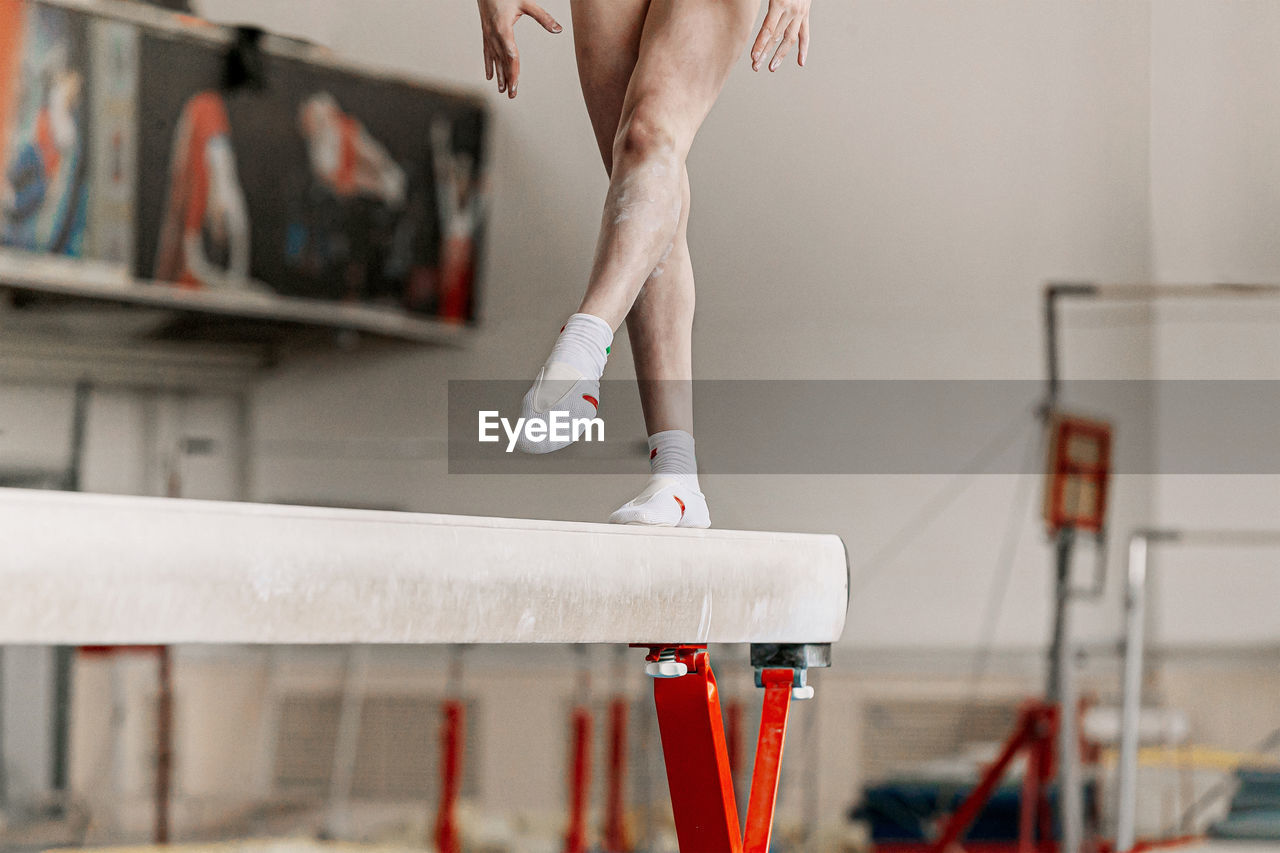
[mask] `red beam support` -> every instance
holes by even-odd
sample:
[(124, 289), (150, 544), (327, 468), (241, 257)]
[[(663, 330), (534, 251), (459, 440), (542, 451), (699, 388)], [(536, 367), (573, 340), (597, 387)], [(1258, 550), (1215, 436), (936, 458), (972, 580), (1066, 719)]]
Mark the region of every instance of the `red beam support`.
[(648, 670), (654, 677), (654, 695), (678, 841), (681, 853), (767, 853), (778, 786), (780, 766), (793, 687), (804, 680), (799, 670), (785, 667), (763, 669), (759, 677), (765, 696), (746, 822), (746, 845), (740, 830), (728, 749), (717, 686), (704, 646), (649, 645)]
[(780, 774), (780, 768), (795, 673), (790, 669), (765, 669), (761, 674), (761, 682), (765, 691), (760, 730), (755, 759), (747, 815), (744, 849), (745, 853), (768, 853)]
[(654, 679), (654, 695), (679, 847), (685, 853), (740, 853), (742, 846), (717, 686), (704, 648), (681, 647), (675, 650), (676, 659), (688, 667), (688, 674), (679, 677)]
[(460, 791), (465, 741), (465, 706), (461, 700), (451, 699), (441, 703), (442, 719), (440, 733), (440, 743), (443, 759), (441, 763), (441, 790), (434, 831), (434, 841), (438, 853), (461, 853), (461, 842), (456, 822), (456, 804)]

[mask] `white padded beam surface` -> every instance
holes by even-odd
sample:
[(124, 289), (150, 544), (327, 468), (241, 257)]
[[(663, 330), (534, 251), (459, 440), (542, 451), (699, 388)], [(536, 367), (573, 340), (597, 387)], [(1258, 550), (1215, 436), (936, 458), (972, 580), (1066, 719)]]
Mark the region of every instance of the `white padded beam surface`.
[(356, 643), (832, 642), (842, 634), (847, 604), (847, 567), (844, 547), (836, 536), (757, 532), (658, 530), (610, 525), (92, 495), (0, 489), (0, 643), (118, 644), (185, 643)]

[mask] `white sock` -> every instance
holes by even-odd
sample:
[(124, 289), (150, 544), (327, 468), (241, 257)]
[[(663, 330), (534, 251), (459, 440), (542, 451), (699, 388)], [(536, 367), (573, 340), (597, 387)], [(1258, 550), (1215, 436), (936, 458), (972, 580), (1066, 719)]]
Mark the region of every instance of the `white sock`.
[(693, 435), (683, 430), (667, 430), (649, 436), (651, 476), (644, 490), (635, 498), (623, 505), (610, 516), (610, 522), (615, 523), (681, 527), (706, 528), (710, 526), (709, 509), (698, 480)]
[(671, 478), (696, 491), (700, 491), (698, 480), (694, 437), (686, 430), (666, 430), (649, 436), (650, 461), (651, 475)]
[(563, 413), (571, 421), (595, 418), (600, 404), (600, 380), (611, 348), (613, 333), (607, 322), (593, 315), (577, 313), (570, 317), (562, 329), (547, 360), (523, 400), (521, 416), (525, 419), (526, 429), (522, 430), (515, 446), (522, 452), (540, 454), (561, 449), (580, 437), (578, 429), (566, 440), (551, 440), (533, 441), (528, 438), (527, 425), (532, 422), (548, 422), (553, 413)]
[(575, 312), (568, 320), (562, 329), (545, 364), (562, 363), (570, 365), (577, 369), (581, 375), (598, 381), (602, 376), (613, 339), (613, 331), (606, 321), (593, 315)]

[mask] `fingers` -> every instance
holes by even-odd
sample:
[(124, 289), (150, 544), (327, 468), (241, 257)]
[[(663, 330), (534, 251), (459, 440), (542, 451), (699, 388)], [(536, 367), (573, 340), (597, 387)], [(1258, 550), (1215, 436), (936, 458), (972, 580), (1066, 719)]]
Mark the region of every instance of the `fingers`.
[(803, 67), (807, 61), (809, 42), (809, 0), (770, 0), (768, 12), (751, 50), (752, 68), (758, 72), (767, 61), (770, 72), (776, 71), (790, 54), (793, 48), (799, 47), (797, 62)]
[[(519, 54), (516, 44), (513, 28), (508, 27), (504, 30), (500, 30), (497, 35), (497, 40), (500, 52), (499, 63), (503, 70), (506, 92), (509, 99), (515, 97), (519, 74)], [(503, 90), (500, 85), (499, 91)]]
[(785, 26), (782, 20), (783, 14), (780, 4), (771, 2), (769, 10), (753, 45), (751, 53), (753, 71), (758, 71), (769, 49), (776, 44), (781, 35), (779, 28)]
[(507, 93), (509, 99), (516, 97), (520, 68), (520, 61), (514, 33), (514, 24), (523, 15), (528, 15), (536, 20), (543, 28), (552, 33), (561, 33), (563, 29), (553, 16), (532, 0), (519, 4), (502, 4), (502, 10), (481, 0), (481, 17), (484, 42), (486, 80), (497, 80), (498, 91)]
[(490, 51), (493, 58), (494, 69), (497, 82), (497, 88), (500, 93), (506, 92), (507, 88), (507, 65), (504, 59), (504, 49), (499, 41), (495, 38), (490, 40)]
[(501, 43), (493, 32), (486, 29), (484, 36), (484, 47), (486, 67), (486, 80), (496, 80), (499, 92), (504, 92), (506, 88), (506, 68), (503, 59), (503, 49)]
[(506, 93), (509, 98), (514, 98), (519, 71), (519, 60), (513, 30), (497, 31), (490, 38), (488, 42), (498, 84), (498, 91)]
[(522, 8), (523, 12), (533, 18), (549, 32), (554, 33), (560, 33), (562, 29), (561, 25), (556, 21), (552, 15), (535, 3), (526, 3)]
[(508, 95), (509, 99), (514, 99), (517, 93), (516, 89), (519, 75), (520, 65), (518, 53), (512, 46), (508, 58)]
[(792, 19), (787, 26), (782, 39), (769, 65), (770, 72), (776, 71), (788, 55), (793, 46), (798, 42), (801, 21), (798, 17)]

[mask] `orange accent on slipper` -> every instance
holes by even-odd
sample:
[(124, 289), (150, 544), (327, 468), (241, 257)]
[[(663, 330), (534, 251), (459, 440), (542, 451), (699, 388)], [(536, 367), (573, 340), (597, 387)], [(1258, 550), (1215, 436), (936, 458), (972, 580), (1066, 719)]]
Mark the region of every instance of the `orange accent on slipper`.
[(587, 394), (583, 394), (582, 398), (590, 403), (598, 410), (599, 404), (597, 399)]
[(686, 509), (684, 502), (677, 496), (673, 495), (673, 498), (677, 503), (680, 507), (681, 513), (681, 519), (684, 517)]

